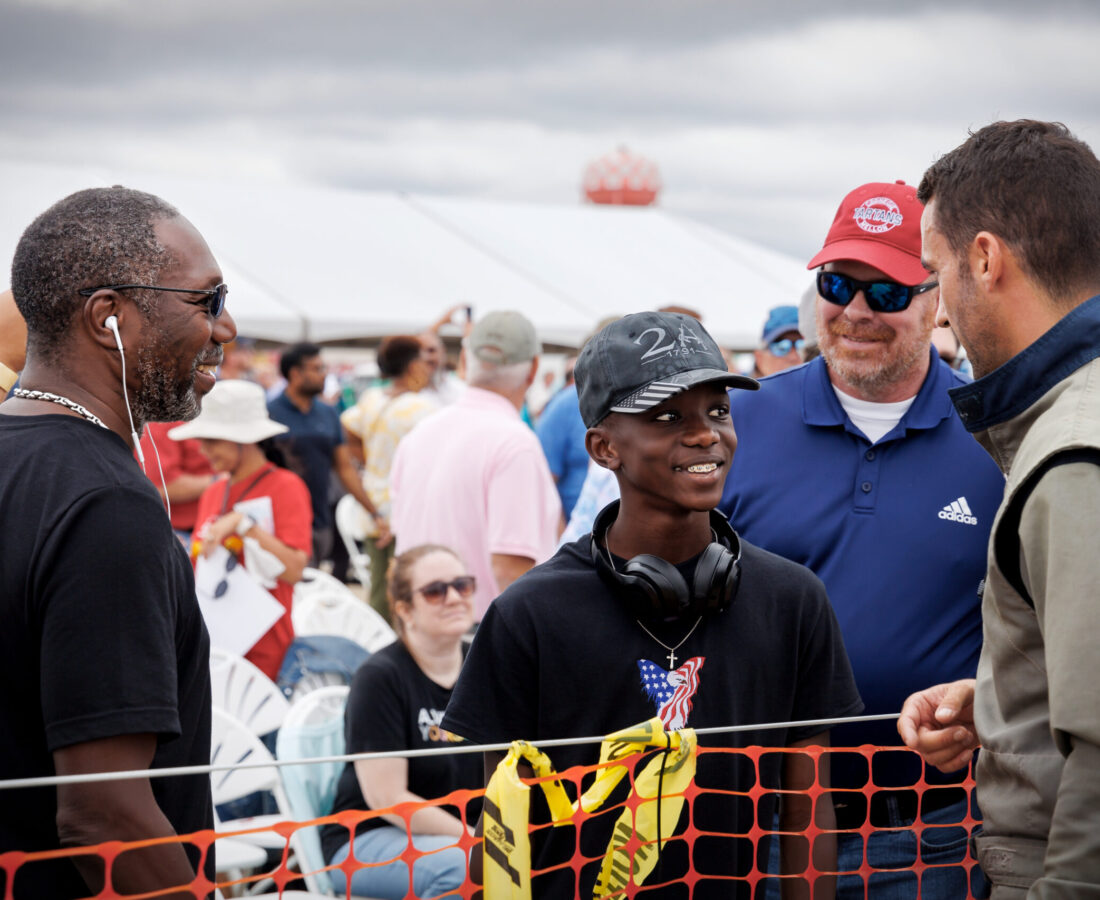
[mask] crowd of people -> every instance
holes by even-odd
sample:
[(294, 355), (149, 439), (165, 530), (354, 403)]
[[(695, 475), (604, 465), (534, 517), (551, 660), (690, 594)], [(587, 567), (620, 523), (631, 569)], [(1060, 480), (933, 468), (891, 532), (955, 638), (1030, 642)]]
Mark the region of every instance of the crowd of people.
[[(0, 519), (6, 539), (0, 578), (0, 670), (27, 688), (0, 698), (0, 778), (156, 768), (209, 762), (209, 639), (196, 601), (194, 565), (242, 566), (283, 609), (245, 655), (274, 680), (292, 639), (292, 591), (309, 563), (342, 572), (334, 502), (344, 492), (358, 502), (371, 576), (366, 600), (394, 626), (398, 640), (365, 661), (352, 680), (346, 713), (347, 751), (399, 751), (606, 734), (658, 716), (665, 729), (762, 726), (700, 739), (709, 747), (910, 746), (909, 755), (767, 754), (755, 776), (772, 789), (754, 805), (739, 794), (751, 787), (730, 753), (701, 757), (689, 822), (697, 837), (667, 841), (650, 881), (658, 897), (748, 896), (750, 872), (766, 873), (761, 896), (1085, 897), (1099, 892), (1100, 724), (1087, 692), (1096, 675), (1094, 523), (1100, 511), (1100, 161), (1060, 124), (1018, 120), (986, 126), (930, 167), (919, 183), (868, 182), (847, 193), (808, 268), (815, 274), (803, 298), (769, 312), (748, 372), (738, 372), (691, 309), (637, 311), (600, 323), (566, 365), (564, 384), (535, 417), (526, 403), (540, 368), (537, 329), (521, 312), (453, 309), (422, 333), (386, 337), (376, 352), (381, 380), (340, 411), (320, 400), (327, 379), (323, 348), (299, 343), (280, 352), (281, 388), (214, 374), (237, 332), (219, 267), (196, 229), (163, 199), (120, 187), (82, 191), (55, 204), (28, 227), (16, 251), (0, 349)], [(351, 854), (369, 867), (333, 870), (339, 891), (381, 897), (438, 896), (481, 874), (457, 840), (478, 830), (479, 803), (460, 809), (427, 802), (484, 783), (501, 753), (359, 760), (343, 769), (333, 811), (380, 810), (353, 831), (331, 824), (321, 834), (326, 861), (338, 866)], [(15, 791), (0, 808), (0, 851), (70, 847), (196, 832), (214, 821), (206, 775)], [(590, 815), (579, 829), (539, 829), (533, 845), (536, 896), (592, 896), (618, 812)], [(187, 845), (164, 843), (119, 857), (110, 873), (120, 893), (189, 884), (199, 860)], [(102, 889), (103, 871), (90, 856), (21, 867), (10, 895), (76, 897)], [(558, 770), (597, 762), (595, 746), (575, 745), (552, 752)], [(465, 332), (452, 372), (439, 329), (451, 322)], [(978, 745), (976, 800), (957, 788)], [(900, 714), (898, 721), (825, 726), (861, 714)], [(422, 855), (411, 868), (400, 857), (409, 840)], [(782, 835), (747, 844), (752, 829)], [(409, 818), (391, 808), (423, 801)]]

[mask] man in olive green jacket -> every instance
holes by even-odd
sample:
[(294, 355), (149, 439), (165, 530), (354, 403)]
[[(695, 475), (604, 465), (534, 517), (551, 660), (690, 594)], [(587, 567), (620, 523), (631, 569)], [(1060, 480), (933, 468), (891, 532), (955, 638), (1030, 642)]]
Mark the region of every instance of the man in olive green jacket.
[(1007, 475), (1006, 494), (993, 526), (983, 604), (984, 644), (976, 680), (936, 686), (908, 698), (898, 726), (903, 739), (932, 763), (950, 771), (964, 763), (981, 740), (976, 782), (986, 825), (977, 840), (979, 860), (993, 884), (993, 898), (1100, 897), (1100, 706), (1095, 697), (1100, 678), (1100, 410), (1100, 163), (1090, 149), (1058, 124), (1022, 121), (989, 125), (931, 167), (921, 183), (923, 260), (941, 283), (940, 320), (954, 326), (974, 366), (976, 382), (951, 392), (961, 418)]

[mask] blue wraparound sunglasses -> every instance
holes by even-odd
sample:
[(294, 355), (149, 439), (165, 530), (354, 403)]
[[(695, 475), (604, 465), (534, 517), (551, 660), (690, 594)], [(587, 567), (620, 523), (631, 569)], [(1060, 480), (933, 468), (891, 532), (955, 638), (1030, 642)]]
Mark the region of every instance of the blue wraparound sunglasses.
[(205, 304), (208, 312), (212, 318), (218, 318), (224, 309), (228, 290), (227, 286), (224, 282), (211, 289), (186, 289), (136, 284), (106, 285), (94, 288), (81, 289), (77, 292), (83, 296), (90, 296), (100, 290), (112, 290), (143, 289), (161, 292), (196, 294), (206, 295), (209, 299)]
[(864, 294), (868, 307), (874, 312), (899, 312), (905, 310), (910, 304), (915, 296), (938, 287), (938, 282), (932, 282), (910, 286), (891, 281), (861, 281), (840, 273), (820, 271), (817, 274), (817, 287), (819, 295), (829, 302), (842, 306), (848, 305), (861, 290)]

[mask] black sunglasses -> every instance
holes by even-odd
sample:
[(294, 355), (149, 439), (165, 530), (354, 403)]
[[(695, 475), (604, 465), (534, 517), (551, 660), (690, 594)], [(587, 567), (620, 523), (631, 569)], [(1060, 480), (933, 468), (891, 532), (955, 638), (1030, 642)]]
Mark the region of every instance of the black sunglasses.
[(94, 288), (81, 289), (77, 292), (83, 296), (90, 296), (100, 290), (110, 290), (143, 289), (164, 292), (199, 294), (206, 295), (209, 299), (206, 305), (208, 313), (214, 318), (218, 318), (224, 310), (228, 289), (224, 282), (211, 289), (184, 289), (137, 284), (106, 285)]
[(932, 282), (910, 286), (891, 281), (861, 281), (839, 273), (820, 271), (817, 274), (817, 290), (821, 297), (830, 302), (842, 306), (848, 305), (861, 290), (864, 294), (868, 307), (875, 312), (897, 312), (905, 310), (910, 304), (915, 296), (938, 287), (938, 282)]
[(419, 588), (418, 592), (422, 594), (427, 601), (434, 604), (443, 603), (449, 590), (452, 586), (460, 596), (466, 598), (472, 595), (476, 588), (476, 578), (471, 575), (460, 576), (449, 582), (439, 580), (433, 581)]

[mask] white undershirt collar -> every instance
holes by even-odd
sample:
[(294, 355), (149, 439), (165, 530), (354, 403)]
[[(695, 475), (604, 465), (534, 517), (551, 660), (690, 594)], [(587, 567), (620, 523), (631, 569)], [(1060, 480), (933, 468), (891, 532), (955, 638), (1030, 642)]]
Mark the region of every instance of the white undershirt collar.
[(896, 402), (873, 402), (854, 397), (832, 385), (837, 398), (849, 419), (873, 444), (894, 429), (916, 399), (916, 395), (905, 400)]

